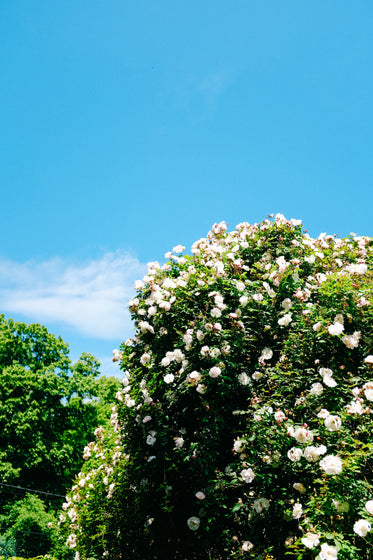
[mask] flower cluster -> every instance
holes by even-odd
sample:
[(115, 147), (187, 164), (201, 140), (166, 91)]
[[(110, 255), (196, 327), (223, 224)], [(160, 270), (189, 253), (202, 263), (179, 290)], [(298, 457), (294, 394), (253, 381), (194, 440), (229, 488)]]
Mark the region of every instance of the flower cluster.
[(118, 550), (130, 560), (158, 557), (187, 558), (259, 558), (267, 553), (278, 559), (291, 552), (297, 559), (368, 558), (372, 547), (373, 497), (373, 447), (371, 440), (373, 425), (373, 374), (372, 239), (352, 234), (344, 239), (323, 234), (314, 240), (303, 231), (300, 220), (289, 220), (279, 214), (258, 224), (241, 223), (230, 233), (225, 223), (215, 224), (206, 237), (193, 243), (191, 256), (183, 255), (184, 247), (178, 245), (166, 255), (166, 264), (150, 263), (147, 275), (135, 284), (137, 295), (128, 304), (136, 327), (135, 335), (114, 352), (125, 374), (113, 420), (120, 441), (109, 455), (121, 452), (127, 459), (114, 465), (93, 446), (91, 450), (102, 463), (88, 474), (95, 489), (89, 492), (78, 476), (76, 487), (82, 497), (66, 506), (71, 525), (70, 543), (86, 553), (96, 550), (85, 536), (88, 520), (98, 506), (96, 484), (107, 499), (111, 479), (117, 485), (103, 507), (101, 552)]

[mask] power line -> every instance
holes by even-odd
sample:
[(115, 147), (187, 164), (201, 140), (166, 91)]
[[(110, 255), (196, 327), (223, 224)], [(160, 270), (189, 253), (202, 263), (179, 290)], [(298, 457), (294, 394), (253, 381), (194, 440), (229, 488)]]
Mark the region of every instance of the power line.
[(61, 498), (65, 498), (65, 496), (49, 492), (42, 491), (28, 488), (17, 486), (12, 485), (4, 483), (0, 483), (0, 486), (3, 486), (20, 490), (37, 493), (46, 495), (47, 496), (52, 496)]

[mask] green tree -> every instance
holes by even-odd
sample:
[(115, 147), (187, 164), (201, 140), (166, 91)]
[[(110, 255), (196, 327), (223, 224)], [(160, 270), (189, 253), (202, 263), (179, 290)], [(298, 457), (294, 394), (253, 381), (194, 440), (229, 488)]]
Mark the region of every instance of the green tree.
[(0, 525), (3, 531), (3, 550), (0, 550), (3, 554), (8, 554), (8, 550), (12, 545), (11, 554), (14, 555), (23, 556), (27, 558), (47, 553), (52, 546), (53, 540), (52, 532), (49, 526), (55, 522), (54, 516), (46, 512), (44, 502), (35, 495), (27, 494), (24, 499), (15, 502), (5, 507), (4, 512), (0, 517)]
[[(83, 354), (76, 364), (71, 364), (68, 346), (60, 337), (56, 337), (43, 326), (36, 324), (26, 325), (0, 315), (0, 474), (1, 482), (63, 495), (80, 466), (83, 447), (92, 438), (94, 429), (102, 419), (102, 412), (107, 404), (104, 398), (114, 399), (114, 382), (99, 380), (99, 363), (92, 355)], [(10, 496), (8, 486), (0, 486), (2, 502), (9, 502)], [(111, 390), (103, 391), (104, 383), (111, 384)]]

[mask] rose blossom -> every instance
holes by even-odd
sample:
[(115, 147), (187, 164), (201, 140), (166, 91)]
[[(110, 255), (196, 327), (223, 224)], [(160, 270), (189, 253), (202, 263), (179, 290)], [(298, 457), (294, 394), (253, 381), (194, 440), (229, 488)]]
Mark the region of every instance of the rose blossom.
[(287, 313), (277, 321), (278, 325), (283, 326), (288, 326), (292, 320), (292, 315), (291, 313)]
[(192, 516), (187, 520), (187, 524), (190, 530), (194, 531), (198, 530), (198, 529), (200, 525), (200, 518), (196, 517), (197, 516)]
[(302, 427), (300, 427), (295, 430), (294, 434), (294, 438), (300, 443), (305, 443), (313, 441), (313, 435), (311, 431), (306, 428)]
[(320, 560), (332, 560), (337, 559), (337, 550), (336, 548), (331, 546), (324, 542), (321, 546), (321, 550), (319, 556)]
[(311, 533), (308, 532), (301, 540), (305, 547), (306, 546), (308, 548), (313, 548), (319, 545), (319, 535)]
[(356, 521), (354, 525), (353, 529), (355, 533), (362, 537), (365, 537), (371, 530), (371, 525), (368, 521), (364, 519), (359, 519), (361, 520)]
[(205, 393), (207, 389), (206, 385), (202, 384), (198, 384), (196, 388), (196, 391), (201, 394), (204, 394)]
[(337, 475), (341, 473), (342, 471), (342, 463), (341, 459), (337, 456), (332, 455), (328, 455), (325, 457), (320, 462), (320, 467), (327, 473), (325, 474), (333, 475)]
[(221, 368), (217, 366), (215, 366), (211, 368), (209, 372), (209, 376), (213, 378), (217, 378), (221, 373)]
[(293, 511), (292, 515), (293, 519), (300, 519), (301, 515), (302, 517), (303, 511), (302, 504), (298, 503), (295, 503), (293, 507)]
[(317, 396), (321, 395), (324, 389), (322, 385), (323, 384), (316, 382), (318, 383), (313, 383), (310, 389), (310, 393), (315, 396)]
[(287, 455), (289, 459), (293, 462), (299, 461), (301, 459), (302, 455), (303, 454), (302, 449), (293, 447), (288, 451)]
[(273, 351), (269, 348), (267, 347), (262, 350), (262, 353), (259, 359), (260, 361), (269, 360), (273, 357)]
[(259, 514), (268, 509), (270, 505), (269, 501), (265, 498), (260, 498), (256, 500), (255, 499), (253, 506), (256, 512), (259, 513)]
[(341, 419), (339, 416), (335, 415), (329, 415), (324, 419), (324, 424), (328, 431), (336, 431), (340, 430), (341, 426)]
[(250, 468), (248, 469), (243, 469), (240, 474), (242, 479), (247, 483), (248, 483), (252, 482), (255, 477), (255, 475), (254, 471)]
[(241, 385), (248, 385), (250, 381), (248, 374), (246, 372), (242, 372), (238, 377), (238, 381), (239, 381)]
[(373, 401), (373, 381), (371, 381), (364, 384), (363, 387), (364, 394), (367, 400), (372, 401)]
[(304, 455), (305, 459), (309, 462), (315, 462), (319, 459), (320, 455), (325, 454), (326, 450), (325, 446), (316, 447), (314, 446), (307, 446), (304, 451)]
[(180, 449), (182, 446), (183, 448), (184, 443), (184, 439), (181, 437), (179, 437), (175, 439), (175, 446)]
[(289, 311), (292, 306), (292, 302), (290, 298), (286, 298), (282, 301), (281, 306), (282, 306), (284, 310)]
[(328, 327), (328, 332), (333, 336), (335, 336), (340, 334), (343, 332), (344, 328), (343, 324), (339, 322), (333, 324)]
[(361, 334), (359, 331), (355, 331), (352, 335), (346, 335), (342, 337), (342, 341), (346, 346), (347, 347), (351, 349), (358, 347)]

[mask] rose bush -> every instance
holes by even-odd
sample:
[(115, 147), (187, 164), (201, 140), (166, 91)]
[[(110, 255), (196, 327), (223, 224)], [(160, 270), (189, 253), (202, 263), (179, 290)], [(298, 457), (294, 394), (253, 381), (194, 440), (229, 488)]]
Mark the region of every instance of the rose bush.
[(307, 235), (298, 220), (287, 220), (279, 214), (258, 224), (241, 223), (230, 233), (224, 223), (215, 224), (207, 236), (192, 245), (192, 255), (184, 255), (181, 245), (166, 255), (167, 264), (150, 263), (146, 278), (136, 283), (137, 296), (129, 303), (137, 333), (114, 353), (125, 374), (112, 417), (113, 433), (96, 430), (97, 441), (85, 448), (86, 463), (65, 505), (61, 520), (69, 529), (68, 543), (78, 559), (101, 558), (139, 560), (257, 558), (331, 559), (372, 558), (373, 484), (373, 384), (372, 239), (352, 234), (344, 239), (322, 233), (316, 240)]

